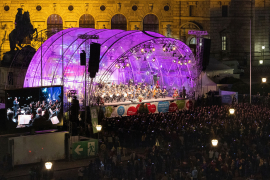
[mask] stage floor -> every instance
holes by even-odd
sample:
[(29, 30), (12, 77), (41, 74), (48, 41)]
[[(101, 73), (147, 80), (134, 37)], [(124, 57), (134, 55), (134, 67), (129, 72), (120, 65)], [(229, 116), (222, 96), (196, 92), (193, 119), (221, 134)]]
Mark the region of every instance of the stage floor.
[(137, 100), (132, 102), (130, 101), (120, 102), (104, 103), (104, 106), (115, 106), (124, 105), (133, 104), (148, 103), (156, 102), (165, 101), (181, 100), (187, 100), (184, 98), (179, 98), (175, 99), (171, 97), (164, 97), (166, 98), (161, 98), (153, 99), (155, 98), (143, 100), (144, 101), (140, 102), (136, 99)]

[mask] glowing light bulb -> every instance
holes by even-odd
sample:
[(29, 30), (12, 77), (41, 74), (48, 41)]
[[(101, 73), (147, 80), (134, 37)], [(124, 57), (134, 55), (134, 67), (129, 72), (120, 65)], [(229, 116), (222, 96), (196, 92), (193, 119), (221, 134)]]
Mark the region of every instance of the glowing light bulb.
[(173, 46), (172, 50), (176, 50), (176, 48), (177, 47)]
[(155, 52), (155, 48), (152, 48), (152, 51)]
[(166, 51), (166, 47), (163, 47), (163, 51)]
[(191, 60), (189, 60), (188, 63), (191, 63)]
[(152, 60), (154, 63), (156, 59), (154, 58)]
[(178, 61), (178, 64), (181, 64), (181, 61)]
[(187, 65), (186, 61), (184, 64), (185, 65)]
[(145, 52), (144, 48), (142, 48), (141, 51), (143, 54)]
[(128, 62), (126, 65), (128, 68), (130, 66)]
[(176, 63), (176, 60), (173, 60), (173, 63)]

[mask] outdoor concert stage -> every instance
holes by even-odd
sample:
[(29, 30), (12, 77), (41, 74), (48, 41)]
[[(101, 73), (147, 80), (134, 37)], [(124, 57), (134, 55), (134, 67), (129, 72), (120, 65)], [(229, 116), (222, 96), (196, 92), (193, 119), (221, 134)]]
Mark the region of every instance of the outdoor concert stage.
[(188, 99), (180, 98), (175, 99), (171, 97), (167, 97), (165, 98), (152, 99), (144, 100), (141, 102), (137, 101), (135, 102), (127, 101), (123, 102), (105, 103), (104, 106), (104, 115), (109, 118), (110, 117), (127, 116), (134, 115), (138, 114), (138, 110), (140, 105), (143, 103), (147, 104), (148, 109), (150, 113), (156, 113), (163, 112), (161, 113), (171, 112), (175, 112), (180, 109), (189, 109), (193, 106), (194, 102)]

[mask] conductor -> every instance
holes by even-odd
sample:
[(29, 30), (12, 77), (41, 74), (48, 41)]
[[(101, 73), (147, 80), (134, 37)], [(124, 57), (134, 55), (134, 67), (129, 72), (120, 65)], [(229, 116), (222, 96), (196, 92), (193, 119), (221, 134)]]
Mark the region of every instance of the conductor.
[(18, 103), (17, 98), (16, 96), (13, 102), (13, 106), (14, 114), (15, 117), (17, 114), (17, 110), (19, 107), (19, 101)]

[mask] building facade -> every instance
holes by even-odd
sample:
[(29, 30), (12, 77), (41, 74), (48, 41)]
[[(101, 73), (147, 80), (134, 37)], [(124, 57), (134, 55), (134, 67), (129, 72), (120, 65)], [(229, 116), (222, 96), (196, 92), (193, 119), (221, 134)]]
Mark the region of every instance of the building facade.
[[(0, 49), (1, 60), (4, 53), (10, 50), (8, 35), (15, 27), (15, 18), (19, 8), (23, 8), (23, 12), (29, 12), (31, 22), (38, 32), (47, 29), (46, 36), (48, 37), (60, 30), (72, 27), (87, 27), (99, 29), (113, 29), (136, 30), (153, 31), (158, 32), (168, 37), (179, 39), (194, 49), (196, 45), (195, 36), (187, 34), (189, 30), (201, 30), (206, 31), (210, 34), (206, 38), (211, 38), (211, 56), (218, 60), (231, 61), (237, 61), (244, 67), (249, 66), (250, 48), (250, 26), (252, 40), (251, 44), (252, 58), (252, 68), (260, 73), (267, 73), (270, 62), (269, 51), (270, 15), (269, 11), (270, 1), (262, 0), (196, 0), (192, 1), (188, 0), (122, 0), (116, 1), (112, 0), (76, 1), (67, 0), (61, 1), (43, 0), (3, 0), (0, 4), (1, 11), (0, 12), (0, 36), (1, 42)], [(23, 45), (31, 44), (33, 47), (38, 48), (41, 40), (38, 38), (31, 41), (26, 37)], [(6, 84), (8, 76), (1, 73), (0, 85)], [(263, 45), (266, 48), (262, 49)], [(248, 72), (249, 68), (245, 70)]]

